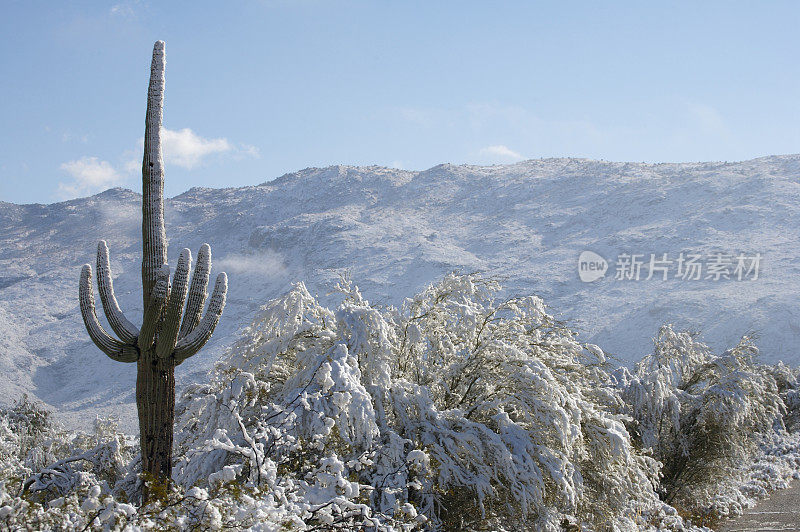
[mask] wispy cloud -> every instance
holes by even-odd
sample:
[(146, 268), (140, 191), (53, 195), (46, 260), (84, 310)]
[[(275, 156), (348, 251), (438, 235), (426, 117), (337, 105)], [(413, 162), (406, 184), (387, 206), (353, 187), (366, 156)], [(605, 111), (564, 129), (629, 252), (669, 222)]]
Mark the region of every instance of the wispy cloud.
[(214, 265), (215, 270), (227, 272), (229, 275), (240, 276), (256, 276), (262, 279), (271, 280), (280, 277), (286, 274), (287, 268), (282, 254), (272, 250), (262, 250), (254, 254), (231, 253), (219, 260), (215, 260)]
[(135, 16), (135, 11), (132, 3), (128, 2), (115, 3), (109, 10), (109, 13), (113, 16), (131, 18)]
[(171, 164), (188, 169), (202, 164), (204, 159), (213, 154), (229, 152), (233, 150), (231, 143), (225, 138), (206, 139), (196, 134), (189, 128), (174, 131), (163, 127), (162, 134), (163, 150), (166, 164)]
[(734, 130), (727, 109), (701, 101), (679, 100), (672, 103), (653, 107), (645, 113), (636, 105), (610, 118), (601, 116), (591, 111), (581, 112), (554, 113), (545, 107), (517, 105), (494, 101), (475, 101), (461, 105), (449, 105), (437, 107), (386, 107), (376, 118), (384, 121), (388, 127), (409, 134), (424, 126), (430, 139), (442, 138), (448, 141), (437, 144), (433, 156), (454, 162), (469, 162), (475, 164), (511, 163), (530, 158), (547, 157), (583, 157), (613, 160), (654, 161), (736, 159), (735, 147), (742, 142)]
[[(229, 156), (237, 160), (248, 158), (260, 158), (260, 150), (255, 146), (246, 144), (236, 145), (224, 137), (216, 138), (206, 138), (199, 135), (189, 128), (174, 130), (162, 128), (162, 149), (166, 166), (172, 165), (190, 170), (204, 165), (214, 156), (224, 155)], [(145, 141), (141, 137), (138, 142), (139, 149), (126, 151), (127, 160), (123, 166), (126, 173), (133, 173), (139, 170), (141, 165), (141, 152)]]
[(125, 157), (127, 158), (126, 162), (122, 165), (123, 171), (127, 175), (134, 174), (141, 171), (142, 167), (142, 156), (140, 152), (138, 153), (133, 150), (127, 150), (125, 153)]
[(255, 146), (246, 144), (243, 144), (238, 147), (234, 146), (235, 156), (236, 159), (253, 158), (257, 159), (261, 156), (259, 148)]
[(65, 171), (72, 177), (71, 181), (58, 183), (59, 196), (65, 199), (95, 193), (110, 187), (121, 184), (124, 180), (111, 164), (96, 157), (83, 157), (79, 159), (66, 162), (60, 165), (61, 170)]
[(483, 157), (497, 161), (498, 160), (505, 162), (516, 162), (525, 159), (525, 157), (519, 153), (504, 145), (492, 145), (481, 149), (478, 153)]

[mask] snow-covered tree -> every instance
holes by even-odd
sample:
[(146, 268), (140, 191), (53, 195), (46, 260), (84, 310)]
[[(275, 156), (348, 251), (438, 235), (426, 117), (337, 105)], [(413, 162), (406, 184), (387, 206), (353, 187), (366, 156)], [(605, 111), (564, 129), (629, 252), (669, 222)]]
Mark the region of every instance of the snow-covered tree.
[(745, 471), (744, 465), (751, 461), (764, 437), (776, 431), (785, 432), (784, 415), (786, 408), (776, 377), (781, 378), (784, 398), (796, 397), (796, 374), (784, 366), (769, 367), (757, 364), (758, 350), (747, 336), (735, 347), (716, 357), (689, 332), (677, 332), (669, 325), (661, 328), (655, 342), (654, 352), (638, 363), (632, 376), (624, 368), (616, 373), (632, 418), (631, 429), (636, 441), (643, 447), (652, 450), (654, 457), (663, 462), (662, 477), (659, 489), (664, 500), (681, 508), (688, 514), (704, 517), (714, 513), (716, 499), (727, 487), (741, 478)]
[[(268, 304), (221, 365), (211, 384), (190, 387), (181, 403), (178, 418), (182, 459), (175, 477), (188, 486), (229, 467), (252, 486), (270, 485), (272, 492), (283, 492), (281, 471), (305, 481), (292, 487), (301, 490), (305, 501), (328, 506), (312, 519), (342, 520), (356, 510), (351, 501), (340, 508), (329, 504), (334, 478), (338, 497), (355, 496), (366, 504), (363, 515), (388, 523), (421, 522), (450, 529), (509, 528), (534, 524), (543, 529), (558, 529), (563, 521), (634, 527), (645, 523), (643, 516), (665, 511), (655, 495), (658, 463), (634, 450), (620, 414), (623, 401), (604, 370), (605, 360), (600, 348), (580, 345), (571, 331), (548, 315), (541, 300), (535, 297), (496, 300), (500, 287), (495, 281), (472, 275), (450, 275), (397, 309), (374, 308), (347, 281), (338, 285), (345, 298), (335, 312), (322, 307), (300, 283), (284, 297)], [(336, 464), (335, 476), (319, 464)]]
[(209, 529), (236, 528), (259, 530), (548, 530), (698, 530), (684, 516), (695, 520), (737, 512), (754, 497), (783, 486), (800, 465), (800, 437), (784, 430), (797, 416), (798, 371), (782, 365), (763, 366), (756, 363), (757, 350), (748, 339), (718, 357), (689, 334), (662, 327), (653, 351), (632, 371), (613, 367), (600, 347), (577, 342), (575, 333), (551, 316), (539, 297), (502, 298), (499, 283), (478, 275), (449, 275), (396, 308), (371, 305), (346, 278), (337, 285), (339, 304), (327, 309), (300, 282), (285, 295), (266, 304), (205, 382), (188, 386), (176, 406), (174, 483), (156, 486), (148, 503), (138, 507), (128, 502), (140, 489), (141, 455), (108, 421), (99, 421), (94, 434), (69, 434), (49, 421), (46, 412), (27, 402), (0, 412), (0, 526), (37, 528), (158, 529), (168, 527)]

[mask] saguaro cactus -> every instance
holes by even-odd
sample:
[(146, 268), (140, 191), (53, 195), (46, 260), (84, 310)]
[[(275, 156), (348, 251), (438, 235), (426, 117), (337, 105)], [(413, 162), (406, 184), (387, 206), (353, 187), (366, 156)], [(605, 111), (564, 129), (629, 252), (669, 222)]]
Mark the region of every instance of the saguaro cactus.
[[(227, 289), (226, 273), (219, 274), (206, 313), (202, 313), (207, 294), (210, 266), (210, 247), (206, 243), (200, 248), (190, 287), (188, 281), (192, 258), (189, 248), (182, 250), (171, 282), (164, 223), (163, 192), (164, 178), (161, 141), (165, 62), (165, 48), (163, 40), (154, 45), (149, 85), (144, 139), (142, 219), (143, 253), (142, 263), (143, 317), (141, 329), (137, 329), (123, 314), (114, 295), (108, 248), (105, 241), (99, 242), (97, 256), (97, 280), (100, 297), (109, 325), (118, 338), (111, 337), (103, 328), (96, 317), (92, 281), (92, 267), (88, 263), (82, 268), (79, 291), (81, 312), (89, 336), (99, 349), (114, 360), (137, 363), (136, 399), (138, 411), (143, 474), (158, 479), (169, 479), (171, 474), (175, 392), (174, 367), (199, 351), (212, 335), (224, 307)], [(146, 503), (148, 490), (145, 486), (144, 497)]]

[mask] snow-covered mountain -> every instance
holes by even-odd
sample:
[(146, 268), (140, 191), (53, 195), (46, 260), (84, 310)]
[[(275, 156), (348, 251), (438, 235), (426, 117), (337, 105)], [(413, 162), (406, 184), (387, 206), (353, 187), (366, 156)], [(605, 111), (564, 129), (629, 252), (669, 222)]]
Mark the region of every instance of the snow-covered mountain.
[[(631, 363), (650, 352), (651, 338), (664, 321), (702, 332), (702, 339), (718, 350), (734, 345), (742, 334), (757, 333), (764, 361), (800, 362), (800, 154), (732, 163), (643, 164), (570, 159), (532, 160), (511, 165), (486, 167), (442, 165), (420, 172), (373, 167), (334, 167), (302, 170), (255, 187), (231, 189), (193, 189), (165, 202), (170, 264), (185, 246), (195, 252), (204, 241), (212, 245), (213, 269), (229, 273), (228, 305), (210, 345), (177, 369), (178, 384), (205, 379), (206, 372), (261, 305), (299, 280), (324, 299), (340, 274), (348, 271), (368, 299), (395, 305), (451, 270), (479, 271), (502, 278), (509, 294), (537, 293), (587, 340)], [(140, 266), (140, 194), (117, 188), (94, 196), (50, 205), (0, 204), (0, 373), (0, 401), (9, 402), (25, 392), (57, 408), (66, 422), (85, 427), (97, 413), (118, 413), (128, 429), (134, 428), (134, 365), (112, 362), (91, 344), (81, 322), (77, 299), (80, 265), (94, 261), (97, 241), (107, 239), (120, 306), (132, 320), (141, 319)], [(606, 276), (590, 284), (579, 280), (578, 256), (588, 249), (609, 261)], [(682, 279), (677, 274), (679, 253), (701, 255), (703, 280)], [(643, 255), (640, 280), (614, 279), (622, 254)], [(731, 279), (705, 279), (716, 254), (732, 256)], [(757, 280), (753, 271), (736, 281), (736, 256), (754, 257), (761, 254)], [(665, 281), (660, 270), (647, 281), (650, 255), (671, 260)]]

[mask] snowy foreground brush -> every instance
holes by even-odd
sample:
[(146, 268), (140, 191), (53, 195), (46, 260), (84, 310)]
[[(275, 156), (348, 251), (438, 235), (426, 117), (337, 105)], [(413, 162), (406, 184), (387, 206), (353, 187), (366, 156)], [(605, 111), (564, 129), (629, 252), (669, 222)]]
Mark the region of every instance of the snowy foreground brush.
[(613, 367), (600, 347), (576, 343), (574, 333), (551, 317), (537, 296), (498, 300), (500, 285), (475, 275), (450, 275), (396, 309), (372, 306), (346, 279), (337, 286), (343, 301), (334, 311), (319, 305), (302, 284), (267, 304), (204, 385), (189, 386), (176, 406), (174, 486), (152, 492), (153, 502), (140, 508), (136, 442), (125, 439), (108, 421), (99, 421), (94, 435), (69, 434), (48, 422), (46, 413), (26, 401), (2, 412), (0, 427), (0, 526), (36, 529), (91, 528), (112, 530), (175, 527), (183, 529), (323, 530), (365, 528), (377, 530), (441, 529), (446, 530), (685, 530), (740, 511), (755, 498), (784, 485), (800, 467), (800, 443), (793, 431), (800, 415), (797, 370), (756, 364), (757, 349), (747, 339), (718, 357), (688, 334), (662, 327), (652, 353), (631, 370)]

